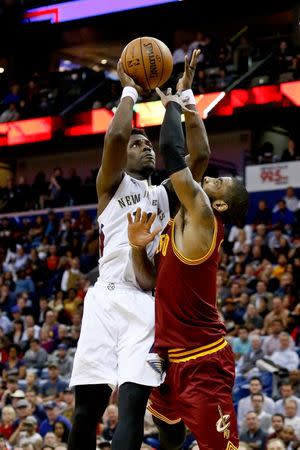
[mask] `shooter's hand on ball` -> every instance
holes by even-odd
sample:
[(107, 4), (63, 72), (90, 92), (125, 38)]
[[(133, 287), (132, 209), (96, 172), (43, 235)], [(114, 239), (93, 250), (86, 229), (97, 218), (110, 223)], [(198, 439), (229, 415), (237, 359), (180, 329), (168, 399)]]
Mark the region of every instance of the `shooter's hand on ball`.
[(197, 64), (197, 60), (199, 55), (201, 51), (199, 50), (194, 50), (191, 57), (190, 61), (188, 61), (188, 57), (186, 54), (185, 59), (185, 67), (184, 71), (183, 76), (179, 79), (176, 87), (177, 91), (183, 91), (189, 89), (191, 89), (194, 77)]
[(121, 61), (119, 59), (117, 67), (117, 71), (121, 84), (123, 88), (127, 86), (129, 86), (135, 88), (140, 95), (144, 94), (145, 93), (142, 87), (136, 84), (134, 80), (130, 76), (125, 73), (123, 65)]

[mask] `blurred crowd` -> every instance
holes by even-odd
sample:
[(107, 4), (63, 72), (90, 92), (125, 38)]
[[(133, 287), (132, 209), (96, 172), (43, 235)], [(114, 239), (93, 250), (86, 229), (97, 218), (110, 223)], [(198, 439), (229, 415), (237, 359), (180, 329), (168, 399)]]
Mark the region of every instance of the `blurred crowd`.
[[(0, 430), (8, 446), (30, 450), (66, 448), (67, 437), (71, 426), (75, 395), (68, 388), (74, 354), (79, 336), (85, 293), (95, 278), (98, 256), (98, 231), (95, 209), (56, 213), (50, 210), (42, 215), (3, 217), (0, 221), (0, 407), (1, 411)], [(236, 359), (236, 381), (234, 389), (234, 400), (237, 411), (241, 439), (253, 449), (281, 449), (273, 446), (276, 438), (283, 449), (298, 449), (300, 445), (300, 307), (300, 200), (291, 186), (281, 200), (270, 208), (265, 200), (261, 197), (251, 224), (237, 224), (227, 230), (227, 237), (224, 243), (217, 279), (217, 300)], [(98, 434), (98, 448), (108, 449), (118, 420), (116, 401), (117, 392), (113, 393), (111, 403), (99, 425)], [(158, 433), (148, 412), (145, 417), (145, 448), (158, 448)], [(192, 435), (188, 435), (185, 449), (198, 449)]]
[[(245, 88), (252, 86), (295, 80), (300, 79), (300, 50), (284, 39), (280, 40), (275, 36), (271, 39), (254, 42), (246, 33), (235, 39), (224, 39), (219, 36), (197, 32), (191, 41), (185, 40), (173, 52), (174, 72), (168, 84), (175, 88), (178, 77), (183, 71), (185, 54), (191, 55), (193, 50), (197, 48), (201, 50), (193, 85), (193, 89), (196, 94), (224, 90), (259, 63), (261, 67), (249, 75), (239, 86)], [(22, 78), (14, 80), (7, 79), (5, 74), (0, 75), (0, 122), (6, 122), (35, 117), (60, 114), (80, 99), (75, 111), (104, 107), (110, 109), (115, 108), (118, 104), (121, 93), (121, 87), (115, 67), (109, 64), (95, 64), (92, 68), (82, 67), (69, 61), (64, 61), (60, 71), (44, 74), (34, 72), (28, 80)], [(158, 99), (155, 92), (145, 100)]]

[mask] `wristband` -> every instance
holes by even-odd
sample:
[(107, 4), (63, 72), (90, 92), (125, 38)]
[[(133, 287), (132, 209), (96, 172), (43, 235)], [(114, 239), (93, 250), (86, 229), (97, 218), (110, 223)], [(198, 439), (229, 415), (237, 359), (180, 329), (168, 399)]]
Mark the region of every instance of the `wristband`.
[(131, 97), (134, 103), (135, 104), (138, 98), (138, 93), (136, 89), (134, 87), (130, 86), (127, 86), (123, 88), (121, 99), (125, 98), (126, 97)]
[(192, 89), (188, 89), (183, 91), (182, 92), (180, 96), (180, 97), (182, 101), (185, 106), (188, 105), (196, 105), (196, 102)]
[(130, 247), (137, 250), (141, 250), (145, 248), (145, 247), (140, 246), (132, 244), (129, 240), (129, 243)]

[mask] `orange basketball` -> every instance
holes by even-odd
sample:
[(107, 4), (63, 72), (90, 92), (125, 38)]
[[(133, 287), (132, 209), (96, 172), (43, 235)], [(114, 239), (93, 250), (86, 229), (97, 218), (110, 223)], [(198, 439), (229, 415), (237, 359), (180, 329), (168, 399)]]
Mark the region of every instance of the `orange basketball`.
[(163, 85), (169, 78), (173, 69), (173, 62), (172, 55), (168, 47), (161, 41), (152, 37), (141, 37), (133, 40), (125, 47), (122, 53), (121, 58), (125, 72), (134, 79), (135, 82), (146, 90), (153, 89)]

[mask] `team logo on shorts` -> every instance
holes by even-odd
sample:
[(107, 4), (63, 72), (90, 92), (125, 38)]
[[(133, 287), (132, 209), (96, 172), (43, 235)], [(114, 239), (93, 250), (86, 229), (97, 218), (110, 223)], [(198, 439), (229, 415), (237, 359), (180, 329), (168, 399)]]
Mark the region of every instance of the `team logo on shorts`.
[[(216, 428), (217, 432), (224, 433), (224, 437), (225, 439), (229, 439), (230, 435), (230, 429), (229, 431), (230, 425), (230, 416), (231, 415), (227, 414), (224, 415), (220, 406), (219, 404), (218, 406), (218, 410), (220, 417), (217, 421), (216, 424)], [(235, 447), (228, 447), (228, 445), (226, 450), (234, 450)]]
[(227, 450), (237, 450), (239, 449), (235, 446), (229, 441), (227, 446), (226, 449)]

